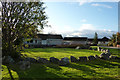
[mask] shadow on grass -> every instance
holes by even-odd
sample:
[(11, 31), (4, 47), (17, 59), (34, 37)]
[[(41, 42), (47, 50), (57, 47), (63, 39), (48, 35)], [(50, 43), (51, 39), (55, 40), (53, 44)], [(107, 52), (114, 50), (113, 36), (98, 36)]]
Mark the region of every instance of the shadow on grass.
[(111, 63), (114, 61), (102, 60), (96, 60), (94, 61), (88, 61), (86, 64), (92, 67), (99, 68), (114, 68), (114, 66), (120, 66), (118, 62), (118, 64), (113, 63), (115, 64)]
[[(48, 78), (59, 78), (61, 77), (56, 74), (52, 72), (47, 71), (47, 70), (46, 66), (42, 64), (43, 65), (39, 64), (32, 64), (30, 69), (22, 70), (19, 69), (18, 65), (4, 65), (7, 66), (9, 72), (10, 78), (4, 78), (1, 80), (11, 80), (9, 79), (13, 80), (17, 80), (15, 79), (20, 80), (42, 80)], [(13, 75), (12, 76), (12, 71), (15, 71), (17, 73), (18, 77), (17, 78), (13, 76), (15, 75)], [(51, 67), (56, 69), (58, 70), (61, 68), (56, 67), (58, 68), (55, 67)]]

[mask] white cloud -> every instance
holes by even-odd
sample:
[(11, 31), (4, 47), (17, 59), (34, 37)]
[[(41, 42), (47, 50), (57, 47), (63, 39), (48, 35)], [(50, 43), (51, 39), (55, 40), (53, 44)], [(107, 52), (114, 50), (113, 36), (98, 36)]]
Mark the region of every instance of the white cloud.
[(76, 37), (74, 36), (82, 37), (86, 37), (93, 38), (95, 34), (96, 31), (97, 33), (99, 38), (101, 38), (105, 37), (105, 36), (109, 38), (113, 33), (117, 33), (115, 31), (109, 30), (83, 30), (79, 31), (74, 31), (61, 34), (65, 37), (65, 36), (69, 37), (67, 36)]
[(94, 30), (96, 28), (91, 24), (82, 24), (82, 25), (79, 29), (80, 31), (85, 30)]
[(89, 3), (95, 1), (93, 0), (77, 0), (75, 1), (79, 2), (80, 6), (86, 3)]
[(81, 22), (87, 22), (87, 20), (86, 19), (82, 19)]
[(56, 33), (60, 34), (60, 33), (76, 30), (74, 28), (68, 25), (60, 26), (58, 26), (52, 23), (48, 23), (52, 26), (50, 27), (46, 27), (43, 29), (43, 33)]
[[(116, 2), (120, 1), (120, 0), (41, 0), (44, 2), (79, 2), (81, 6), (82, 5), (86, 3), (95, 2)], [(35, 0), (30, 0), (33, 1)], [(15, 1), (16, 0), (14, 0), (14, 1)], [(25, 0), (23, 0), (23, 1), (24, 1)]]
[(108, 5), (95, 3), (96, 4), (91, 4), (91, 6), (98, 6), (108, 8), (112, 8), (112, 7)]

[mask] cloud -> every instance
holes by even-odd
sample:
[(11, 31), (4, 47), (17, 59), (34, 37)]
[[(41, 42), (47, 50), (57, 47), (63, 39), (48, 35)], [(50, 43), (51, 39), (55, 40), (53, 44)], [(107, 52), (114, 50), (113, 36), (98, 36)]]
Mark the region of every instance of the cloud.
[(79, 29), (80, 31), (85, 30), (94, 30), (96, 28), (91, 24), (82, 24), (80, 28)]
[(75, 1), (79, 2), (80, 6), (86, 3), (89, 3), (95, 1), (93, 0), (77, 0)]
[[(80, 5), (82, 5), (86, 3), (95, 2), (119, 2), (120, 0), (41, 0), (44, 2), (79, 2)], [(36, 0), (31, 0), (33, 2)], [(16, 0), (14, 0), (14, 1), (15, 1)], [(23, 0), (23, 1), (24, 1), (25, 0)], [(40, 0), (38, 0), (38, 1), (39, 1)]]
[(98, 6), (108, 8), (112, 8), (112, 7), (108, 5), (95, 3), (96, 4), (91, 4), (91, 6)]
[(83, 37), (94, 38), (95, 32), (97, 32), (99, 38), (101, 38), (105, 37), (105, 36), (109, 38), (113, 33), (117, 33), (115, 31), (109, 30), (83, 30), (79, 31), (75, 31), (62, 33), (62, 34), (65, 38), (66, 36), (69, 37), (67, 36), (74, 37)]
[(81, 22), (87, 22), (87, 20), (86, 19), (82, 19)]
[[(80, 6), (86, 4), (86, 3), (97, 2), (119, 2), (120, 0), (76, 0), (76, 2), (79, 2)], [(106, 6), (104, 7), (108, 7), (110, 6)], [(67, 0), (69, 1), (71, 0)], [(72, 2), (73, 2), (73, 1), (72, 0)]]
[(60, 26), (58, 26), (54, 24), (49, 22), (48, 24), (52, 26), (50, 27), (46, 27), (43, 29), (43, 33), (54, 33), (61, 34), (61, 33), (75, 30), (74, 28), (68, 25)]

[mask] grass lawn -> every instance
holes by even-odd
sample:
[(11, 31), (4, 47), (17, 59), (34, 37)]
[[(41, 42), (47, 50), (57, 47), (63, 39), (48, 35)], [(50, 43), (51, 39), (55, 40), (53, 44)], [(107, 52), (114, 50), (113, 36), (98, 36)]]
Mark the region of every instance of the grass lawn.
[[(37, 63), (31, 64), (31, 68), (24, 71), (20, 70), (18, 66), (19, 65), (13, 65), (5, 66), (7, 65), (2, 65), (2, 76), (4, 80), (9, 79), (11, 78), (9, 73), (8, 70), (8, 69), (10, 70), (13, 77), (14, 78), (22, 80), (22, 79), (26, 79), (31, 80), (31, 79), (36, 80), (42, 80), (46, 78), (48, 79), (49, 78), (53, 80), (54, 78), (57, 79), (61, 78), (66, 80), (68, 77), (68, 79), (71, 78), (70, 80), (71, 80), (75, 79), (80, 80), (84, 78), (89, 79), (93, 79), (93, 80), (97, 79), (102, 80), (100, 79), (109, 80), (119, 80), (120, 78), (120, 61), (113, 61), (101, 60), (97, 60), (95, 61), (91, 61), (75, 63), (70, 63), (69, 65), (65, 66), (59, 66), (55, 64), (45, 64), (45, 65)], [(55, 57), (59, 59), (66, 57), (70, 58), (70, 56), (73, 56), (77, 58), (81, 56), (84, 56), (97, 55), (95, 54), (100, 55), (101, 52), (97, 51), (90, 50), (84, 49), (79, 49), (79, 50), (67, 48), (36, 48), (32, 49), (26, 49), (25, 52), (21, 53), (27, 57), (31, 57), (35, 58), (38, 57), (47, 58), (49, 60), (50, 57)], [(115, 50), (110, 49), (113, 51), (112, 54), (119, 56), (119, 54), (115, 52), (117, 51)]]

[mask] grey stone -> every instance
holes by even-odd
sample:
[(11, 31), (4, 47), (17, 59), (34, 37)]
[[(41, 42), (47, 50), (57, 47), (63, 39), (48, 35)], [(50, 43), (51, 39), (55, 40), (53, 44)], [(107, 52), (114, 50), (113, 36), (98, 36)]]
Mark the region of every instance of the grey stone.
[(110, 53), (109, 49), (106, 49), (106, 53)]
[(109, 59), (109, 54), (101, 53), (100, 57), (101, 59), (105, 59), (105, 60)]
[(67, 64), (67, 63), (63, 61), (59, 61), (59, 65), (62, 66), (66, 66)]
[(99, 59), (101, 58), (97, 55), (95, 55), (96, 60), (97, 59)]
[(112, 53), (109, 52), (105, 53), (107, 56), (111, 56), (111, 54)]
[(98, 47), (97, 50), (100, 51), (101, 51), (101, 47)]
[(78, 62), (78, 60), (73, 56), (70, 57), (71, 62)]
[(57, 64), (59, 63), (59, 59), (52, 57), (50, 57), (50, 62)]
[(93, 56), (88, 56), (88, 59), (90, 60), (94, 60), (97, 59)]
[(79, 57), (79, 61), (87, 61), (87, 57), (85, 56), (81, 57)]
[(61, 57), (61, 61), (62, 61), (67, 64), (69, 64), (70, 63), (68, 58), (66, 57), (62, 58)]
[(4, 56), (2, 59), (2, 63), (5, 64), (13, 64), (15, 62), (11, 56)]
[(24, 69), (30, 68), (30, 62), (28, 61), (20, 61), (18, 64), (21, 66), (19, 68), (22, 70), (26, 70)]
[(110, 59), (116, 59), (120, 60), (120, 57), (116, 56), (109, 56)]
[(74, 49), (80, 49), (80, 47), (78, 46)]
[(24, 59), (26, 60), (24, 61), (28, 61), (32, 63), (36, 63), (37, 61), (37, 60), (33, 58), (28, 57)]
[(51, 63), (45, 58), (39, 58), (38, 61), (38, 63), (41, 63), (46, 64)]

